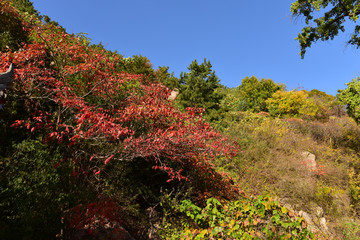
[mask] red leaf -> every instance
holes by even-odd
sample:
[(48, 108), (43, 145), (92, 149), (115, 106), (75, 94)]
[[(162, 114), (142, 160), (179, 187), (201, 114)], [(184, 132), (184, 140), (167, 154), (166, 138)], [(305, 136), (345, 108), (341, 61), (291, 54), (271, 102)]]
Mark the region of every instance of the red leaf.
[(114, 155), (112, 154), (111, 156), (106, 159), (104, 163), (105, 163), (105, 165), (112, 159)]

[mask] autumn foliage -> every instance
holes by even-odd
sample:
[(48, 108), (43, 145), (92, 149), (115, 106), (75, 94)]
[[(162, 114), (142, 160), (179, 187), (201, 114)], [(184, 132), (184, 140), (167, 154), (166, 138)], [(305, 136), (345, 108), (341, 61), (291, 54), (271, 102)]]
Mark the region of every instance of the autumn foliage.
[[(96, 183), (100, 203), (104, 203), (103, 196), (107, 196), (103, 178), (122, 174), (114, 170), (118, 164), (135, 162), (140, 159), (152, 162), (154, 174), (159, 171), (167, 173), (167, 182), (177, 181), (186, 182), (194, 188), (198, 199), (205, 196), (218, 195), (230, 198), (238, 193), (228, 177), (215, 171), (211, 161), (216, 155), (233, 156), (237, 151), (237, 147), (229, 142), (211, 128), (202, 118), (203, 109), (188, 108), (185, 113), (177, 109), (167, 99), (170, 94), (170, 90), (156, 81), (125, 72), (127, 62), (119, 55), (89, 44), (83, 36), (76, 36), (68, 34), (58, 27), (51, 25), (45, 25), (35, 19), (22, 17), (30, 40), (17, 51), (1, 52), (0, 71), (5, 71), (12, 61), (15, 66), (15, 85), (9, 94), (24, 101), (24, 107), (28, 114), (12, 123), (11, 128), (21, 128), (30, 133), (42, 136), (43, 143), (57, 146), (62, 149), (63, 158), (54, 164), (55, 169), (68, 161), (74, 165), (70, 176)], [(70, 206), (67, 211), (80, 212), (71, 222), (76, 225), (74, 221), (90, 224), (87, 219), (78, 219), (78, 215), (90, 219), (95, 215), (82, 213), (78, 207)], [(6, 2), (2, 2), (3, 10), (9, 14), (20, 14)], [(110, 198), (111, 207), (118, 206)], [(105, 215), (107, 219), (115, 217)]]

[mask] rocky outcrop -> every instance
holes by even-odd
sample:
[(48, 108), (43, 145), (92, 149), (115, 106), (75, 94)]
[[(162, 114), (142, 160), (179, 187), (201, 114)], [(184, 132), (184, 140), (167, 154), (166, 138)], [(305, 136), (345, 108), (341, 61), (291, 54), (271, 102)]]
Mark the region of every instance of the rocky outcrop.
[(281, 199), (280, 201), (285, 207), (299, 216), (304, 218), (304, 219), (308, 226), (308, 229), (314, 233), (318, 233), (326, 239), (333, 239), (332, 234), (327, 224), (326, 218), (325, 218), (324, 214), (324, 210), (319, 206), (313, 206), (310, 213), (301, 210), (299, 211), (294, 210), (294, 208), (289, 204), (285, 203), (285, 199)]
[[(324, 218), (323, 216), (323, 212), (322, 208), (318, 207), (318, 210), (320, 210), (320, 212), (315, 210), (312, 215), (308, 214), (307, 212), (301, 211), (298, 212), (299, 216), (303, 217), (306, 222), (307, 222), (309, 230), (310, 230), (313, 232), (320, 232), (327, 236), (330, 236), (331, 234), (327, 225), (325, 216)], [(321, 213), (321, 214), (318, 213), (322, 212)]]
[(175, 90), (171, 91), (171, 93), (169, 97), (168, 96), (168, 100), (173, 101), (176, 99), (179, 93), (179, 90), (177, 89), (173, 89)]
[(307, 151), (303, 151), (302, 153), (301, 151), (301, 158), (302, 156), (301, 162), (310, 173), (314, 173), (317, 170), (316, 157), (315, 155)]

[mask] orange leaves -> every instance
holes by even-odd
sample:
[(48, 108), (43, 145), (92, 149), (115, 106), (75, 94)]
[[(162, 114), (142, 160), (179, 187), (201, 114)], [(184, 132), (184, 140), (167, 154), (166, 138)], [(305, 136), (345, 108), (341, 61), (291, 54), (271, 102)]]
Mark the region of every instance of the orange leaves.
[(15, 122), (10, 126), (15, 128), (19, 127), (24, 124), (25, 121), (23, 120), (15, 120)]
[(245, 219), (243, 223), (243, 226), (246, 227), (250, 225), (249, 221), (247, 220), (249, 219)]

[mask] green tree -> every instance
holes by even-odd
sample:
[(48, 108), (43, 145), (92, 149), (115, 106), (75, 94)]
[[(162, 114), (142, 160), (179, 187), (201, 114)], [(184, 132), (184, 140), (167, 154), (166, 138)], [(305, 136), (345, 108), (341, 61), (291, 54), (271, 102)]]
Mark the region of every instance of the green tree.
[[(347, 43), (360, 48), (360, 25), (355, 24), (360, 14), (360, 2), (357, 0), (298, 0), (292, 3), (291, 10), (294, 16), (298, 17), (301, 16), (305, 17), (305, 21), (307, 26), (303, 28), (296, 39), (300, 42), (301, 50), (300, 54), (303, 58), (307, 49), (315, 42), (319, 40), (324, 41), (331, 40), (341, 32), (345, 31), (345, 23), (347, 19), (355, 25), (353, 33)], [(359, 78), (358, 78), (347, 84), (347, 89), (343, 90), (339, 90), (338, 98), (341, 103), (346, 105), (347, 112), (358, 124), (360, 120), (360, 112), (359, 108), (360, 100)], [(320, 17), (315, 17), (321, 11)]]
[(15, 144), (12, 147), (14, 151), (12, 155), (4, 158), (0, 155), (0, 165), (2, 173), (0, 179), (0, 210), (2, 213), (0, 217), (0, 239), (52, 239), (61, 229), (61, 220), (62, 214), (61, 210), (69, 208), (69, 197), (66, 189), (69, 182), (64, 181), (64, 171), (70, 174), (69, 168), (54, 168), (54, 164), (62, 157), (56, 149), (50, 150), (48, 145), (43, 144), (38, 140), (27, 139)]
[(65, 31), (65, 29), (61, 26), (60, 26), (58, 22), (52, 20), (49, 16), (45, 15), (40, 15), (40, 12), (35, 9), (32, 2), (28, 0), (12, 0), (12, 4), (16, 7), (16, 9), (23, 13), (28, 13), (26, 14), (32, 15), (36, 17), (40, 20), (42, 20), (47, 24), (52, 24), (59, 27)]
[(38, 11), (34, 9), (33, 4), (31, 1), (27, 0), (14, 0), (12, 1), (17, 10), (18, 9), (21, 12), (26, 12), (32, 15), (34, 15), (40, 19), (41, 17)]
[[(16, 50), (20, 48), (23, 42), (28, 42), (28, 34), (23, 29), (22, 21), (21, 17), (18, 12), (13, 10), (11, 11), (0, 11), (0, 51), (3, 52), (7, 51), (9, 49)], [(5, 3), (0, 2), (0, 9), (4, 9), (8, 7)]]
[(127, 58), (129, 62), (129, 63), (127, 66), (127, 72), (137, 74), (142, 74), (145, 76), (151, 75), (153, 72), (152, 64), (151, 63), (149, 59), (141, 55), (135, 55), (131, 58)]
[(259, 81), (256, 77), (252, 76), (251, 78), (247, 77), (242, 80), (242, 84), (238, 88), (238, 92), (240, 100), (239, 110), (243, 110), (264, 111), (268, 111), (265, 101), (272, 96), (272, 94), (279, 90), (286, 88), (282, 85), (276, 84), (270, 79), (262, 79)]
[[(131, 57), (123, 58), (116, 52), (112, 54), (118, 55), (122, 60), (123, 64), (119, 64), (117, 70), (129, 73), (143, 75), (143, 78), (150, 82), (157, 81), (172, 89), (179, 87), (179, 80), (175, 77), (173, 73), (169, 73), (169, 67), (163, 66), (159, 67), (154, 70), (153, 65), (147, 57), (140, 55), (134, 55)], [(98, 46), (101, 47), (103, 46)]]
[(163, 66), (158, 68), (154, 71), (154, 75), (155, 79), (156, 79), (164, 85), (173, 90), (175, 89), (179, 89), (180, 88), (180, 84), (179, 79), (174, 76), (174, 73), (168, 73), (169, 67)]
[(215, 75), (215, 71), (211, 70), (212, 66), (210, 62), (205, 59), (202, 64), (198, 64), (197, 60), (195, 60), (190, 64), (188, 68), (189, 72), (185, 73), (181, 73), (180, 78), (180, 92), (179, 97), (180, 103), (184, 108), (191, 107), (195, 107), (202, 108), (206, 109), (207, 114), (208, 113), (213, 110), (218, 110), (220, 107), (220, 100), (224, 97), (216, 91), (222, 86), (219, 82), (219, 78)]
[(352, 117), (359, 125), (360, 119), (360, 79), (359, 77), (355, 79), (354, 79), (350, 82), (346, 84), (347, 88), (343, 90), (338, 90), (339, 94), (337, 96), (339, 101), (345, 105), (346, 105), (346, 110), (350, 117)]
[[(293, 16), (297, 17), (301, 16), (305, 18), (306, 27), (303, 28), (296, 39), (299, 41), (301, 48), (301, 55), (303, 58), (307, 48), (311, 47), (311, 44), (319, 40), (324, 41), (331, 40), (341, 32), (345, 31), (344, 24), (348, 18), (352, 22), (356, 23), (358, 16), (360, 13), (360, 5), (358, 0), (298, 0), (292, 3), (291, 10)], [(354, 45), (358, 48), (360, 47), (360, 26), (355, 24), (354, 32), (348, 42), (349, 44)]]

